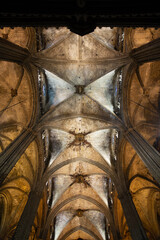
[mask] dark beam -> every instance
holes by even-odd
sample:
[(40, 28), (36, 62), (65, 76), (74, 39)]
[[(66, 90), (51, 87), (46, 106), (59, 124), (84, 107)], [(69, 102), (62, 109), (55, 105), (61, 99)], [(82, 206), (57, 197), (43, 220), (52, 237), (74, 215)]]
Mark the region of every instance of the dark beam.
[(33, 5), (31, 0), (30, 0), (21, 2), (15, 1), (9, 4), (6, 0), (0, 10), (0, 27), (7, 26), (13, 27), (20, 26), (48, 27), (53, 26), (59, 27), (62, 26), (66, 26), (72, 31), (78, 34), (83, 35), (93, 31), (96, 26), (103, 27), (101, 26), (120, 27), (160, 27), (160, 10), (157, 6), (157, 2), (153, 1), (149, 1), (144, 3), (140, 1), (112, 0), (58, 0), (47, 0), (42, 2), (40, 1), (34, 1)]

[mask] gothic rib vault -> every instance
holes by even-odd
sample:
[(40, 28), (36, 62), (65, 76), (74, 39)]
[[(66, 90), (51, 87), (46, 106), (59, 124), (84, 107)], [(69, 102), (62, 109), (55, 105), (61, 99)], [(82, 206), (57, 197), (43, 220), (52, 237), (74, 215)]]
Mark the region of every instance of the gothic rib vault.
[[(22, 28), (5, 28), (1, 30), (0, 55), (0, 71), (1, 75), (0, 84), (1, 117), (0, 121), (1, 175), (0, 202), (1, 206), (0, 225), (0, 239), (53, 239), (57, 240), (66, 239), (115, 239), (151, 239), (155, 240), (160, 238), (160, 225), (159, 162), (160, 157), (159, 122), (160, 100), (159, 44), (160, 30), (139, 28), (135, 29), (127, 28), (96, 28), (93, 33), (81, 37), (71, 32), (66, 27), (57, 29), (53, 27), (48, 29)], [(6, 41), (10, 41), (28, 50), (9, 45)], [(150, 45), (144, 45), (151, 42), (151, 46), (157, 45), (150, 50)]]

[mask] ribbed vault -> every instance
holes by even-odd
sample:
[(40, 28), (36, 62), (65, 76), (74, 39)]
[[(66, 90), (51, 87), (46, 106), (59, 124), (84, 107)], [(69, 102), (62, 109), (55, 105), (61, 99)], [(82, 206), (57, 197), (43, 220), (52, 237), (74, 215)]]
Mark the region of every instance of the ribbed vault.
[[(3, 209), (0, 215), (0, 239), (6, 240), (10, 239), (49, 240), (69, 240), (84, 239), (109, 240), (127, 239), (155, 240), (160, 238), (159, 223), (160, 216), (159, 207), (159, 182), (151, 174), (149, 167), (145, 162), (148, 156), (140, 140), (146, 140), (146, 146), (154, 146), (150, 156), (157, 160), (160, 142), (159, 137), (159, 100), (160, 84), (159, 61), (150, 61), (152, 54), (147, 52), (143, 58), (144, 64), (139, 64), (142, 58), (141, 54), (132, 52), (133, 48), (139, 47), (160, 37), (159, 30), (146, 30), (110, 28), (96, 28), (94, 32), (82, 37), (73, 33), (65, 27), (57, 29), (53, 27), (48, 29), (40, 28), (13, 29), (5, 28), (0, 31), (0, 36), (7, 40), (27, 49), (29, 53), (23, 62), (1, 61), (0, 68), (0, 101), (2, 102), (0, 112), (0, 150), (2, 154), (2, 166), (7, 169), (6, 159), (10, 159), (12, 166), (5, 176), (0, 189), (0, 205)], [(134, 149), (135, 145), (139, 147), (139, 152)]]
[[(46, 144), (46, 151), (50, 157), (46, 174), (46, 178), (53, 182), (52, 198), (48, 199), (50, 203), (51, 209), (49, 214), (43, 231), (41, 236), (44, 240), (49, 232), (49, 227), (53, 224), (55, 239), (70, 239), (70, 234), (79, 233), (80, 238), (83, 231), (83, 237), (89, 234), (91, 238), (98, 239), (106, 239), (106, 225), (112, 221), (112, 230), (116, 236), (112, 216), (108, 207), (108, 200), (106, 179), (111, 177), (115, 178), (113, 169), (111, 156), (114, 157), (115, 153), (113, 148), (111, 153), (111, 139), (115, 138), (121, 122), (114, 113), (114, 102), (113, 97), (114, 87), (120, 72), (115, 71), (114, 60), (107, 64), (108, 58), (114, 58), (119, 56), (118, 52), (114, 50), (114, 45), (109, 47), (94, 34), (82, 38), (72, 33), (68, 33), (60, 36), (56, 42), (52, 35), (53, 42), (44, 50), (35, 55), (36, 60), (44, 70), (41, 73), (43, 85), (43, 109), (44, 115), (40, 124), (42, 129), (46, 129), (44, 133), (48, 140), (48, 144)], [(49, 30), (42, 33), (44, 38), (51, 37)]]

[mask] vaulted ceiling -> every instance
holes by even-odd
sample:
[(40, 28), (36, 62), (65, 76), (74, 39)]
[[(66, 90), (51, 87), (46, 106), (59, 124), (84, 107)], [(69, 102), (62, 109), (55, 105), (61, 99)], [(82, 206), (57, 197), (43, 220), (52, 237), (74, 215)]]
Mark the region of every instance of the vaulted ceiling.
[(67, 27), (55, 28), (33, 28), (29, 27), (24, 29), (19, 27), (13, 29), (5, 27), (0, 32), (1, 37), (30, 50), (34, 57), (36, 66), (32, 65), (31, 70), (15, 63), (0, 61), (0, 68), (0, 148), (2, 152), (19, 136), (24, 129), (30, 129), (33, 122), (35, 138), (26, 149), (3, 183), (0, 189), (0, 203), (2, 207), (0, 214), (0, 239), (10, 239), (13, 234), (27, 201), (29, 193), (34, 187), (40, 172), (45, 172), (45, 185), (43, 193), (31, 231), (29, 239), (53, 239), (57, 240), (66, 239), (99, 239), (103, 240), (112, 239), (132, 239), (128, 227), (115, 185), (120, 178), (120, 185), (125, 182), (132, 196), (133, 201), (149, 239), (156, 240), (160, 235), (160, 201), (159, 186), (133, 148), (121, 133), (122, 120), (127, 124), (131, 123), (144, 138), (159, 151), (159, 138), (160, 82), (159, 61), (142, 64), (138, 69), (129, 64), (125, 66), (118, 61), (122, 55), (152, 40), (160, 37), (160, 30), (152, 28), (111, 28), (107, 27), (97, 28), (91, 33), (82, 37), (70, 31)]

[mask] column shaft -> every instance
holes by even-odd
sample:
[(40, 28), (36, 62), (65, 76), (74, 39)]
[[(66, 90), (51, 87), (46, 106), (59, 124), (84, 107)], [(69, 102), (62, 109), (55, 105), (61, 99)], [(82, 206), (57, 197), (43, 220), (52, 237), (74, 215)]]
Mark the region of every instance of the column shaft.
[(20, 157), (32, 141), (34, 140), (35, 136), (32, 131), (25, 130), (6, 148), (0, 155), (0, 184), (1, 184), (15, 165), (19, 159)]
[(146, 166), (150, 172), (151, 174), (160, 185), (160, 153), (143, 138), (136, 130), (133, 129), (126, 134), (126, 138), (131, 144)]
[(119, 196), (120, 201), (123, 209), (127, 224), (130, 232), (133, 239), (134, 240), (148, 240), (148, 238), (146, 234), (140, 219), (134, 204), (131, 196), (129, 192), (127, 191), (126, 191), (120, 195)]
[(38, 192), (37, 189), (36, 189), (30, 192), (27, 203), (25, 207), (23, 212), (19, 221), (13, 237), (12, 240), (18, 240), (22, 239), (24, 240), (28, 240), (32, 226), (34, 222), (34, 221), (37, 211), (42, 194), (43, 189), (41, 188)]
[(0, 37), (0, 60), (12, 62), (15, 62), (19, 64), (23, 64), (26, 59), (29, 58), (30, 54), (30, 52), (25, 48), (19, 46), (7, 40)]
[(132, 50), (129, 55), (137, 64), (143, 64), (143, 63), (155, 61), (160, 60), (160, 38), (159, 38), (150, 42)]

